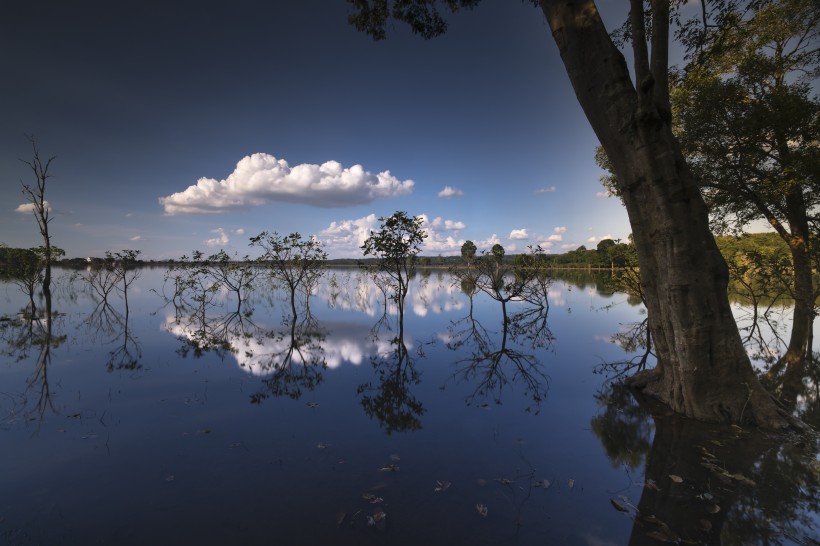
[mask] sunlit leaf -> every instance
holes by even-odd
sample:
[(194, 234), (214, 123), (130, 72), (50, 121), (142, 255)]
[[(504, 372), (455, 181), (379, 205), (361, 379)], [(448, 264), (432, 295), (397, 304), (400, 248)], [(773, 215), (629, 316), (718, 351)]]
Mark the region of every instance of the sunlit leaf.
[(476, 509), (478, 512), (482, 517), (486, 517), (488, 513), (488, 508), (486, 505), (482, 504), (476, 504)]
[(731, 477), (737, 481), (739, 481), (744, 482), (752, 486), (756, 486), (756, 483), (741, 473), (736, 473)]
[(629, 510), (621, 504), (615, 500), (614, 499), (610, 499), (610, 501), (613, 507), (617, 510), (621, 512), (628, 512)]
[(660, 491), (660, 489), (657, 485), (654, 480), (650, 479), (647, 479), (644, 485), (647, 489), (656, 491)]
[(681, 483), (683, 482), (683, 478), (677, 475), (673, 474), (669, 474), (669, 478), (675, 483)]

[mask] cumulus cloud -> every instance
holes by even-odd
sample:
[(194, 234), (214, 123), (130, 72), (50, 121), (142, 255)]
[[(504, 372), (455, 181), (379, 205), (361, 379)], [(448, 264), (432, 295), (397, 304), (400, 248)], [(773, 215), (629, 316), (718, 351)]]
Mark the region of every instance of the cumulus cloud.
[(555, 186), (550, 186), (548, 187), (544, 187), (540, 188), (535, 191), (535, 194), (550, 193), (556, 192), (557, 190)]
[(132, 237), (128, 240), (133, 241), (139, 241), (143, 239), (142, 236), (138, 235)]
[(613, 239), (613, 237), (611, 234), (607, 234), (600, 237), (592, 236), (588, 238), (587, 242), (593, 243), (603, 241), (601, 240), (609, 239)]
[(458, 197), (463, 196), (463, 191), (455, 187), (451, 186), (445, 186), (445, 188), (438, 193), (438, 197), (443, 198), (447, 198)]
[(563, 235), (568, 229), (564, 226), (559, 226), (554, 228), (553, 233), (547, 237), (546, 241), (557, 242), (562, 241)]
[(422, 222), (422, 228), (429, 230), (448, 230), (457, 231), (466, 228), (466, 224), (460, 221), (446, 220), (440, 217), (437, 217), (431, 221), (425, 214), (421, 214)]
[[(22, 213), (32, 213), (34, 210), (34, 203), (23, 203), (18, 206), (15, 210), (15, 212)], [(51, 212), (51, 207), (48, 201), (44, 201), (45, 208)]]
[(245, 229), (243, 228), (239, 228), (235, 230), (234, 231), (233, 233), (238, 236), (241, 236), (245, 234)]
[(515, 240), (526, 239), (529, 237), (528, 233), (526, 229), (515, 229), (510, 232), (508, 239)]
[(376, 229), (378, 221), (375, 213), (358, 219), (335, 221), (319, 233), (319, 238), (325, 248), (331, 256), (348, 257), (361, 257), (360, 247), (369, 236), (371, 231)]
[(256, 153), (239, 160), (235, 169), (226, 179), (220, 180), (203, 177), (183, 191), (158, 199), (167, 215), (194, 213), (218, 213), (276, 202), (300, 203), (325, 208), (344, 207), (369, 203), (376, 199), (410, 194), (414, 185), (412, 180), (400, 180), (387, 171), (373, 174), (357, 164), (345, 169), (338, 161), (328, 161), (320, 165), (312, 164), (300, 164), (292, 167), (284, 160), (265, 153)]
[(216, 237), (205, 240), (204, 243), (209, 247), (226, 246), (230, 241), (229, 236), (225, 229), (220, 227), (209, 232), (217, 235)]

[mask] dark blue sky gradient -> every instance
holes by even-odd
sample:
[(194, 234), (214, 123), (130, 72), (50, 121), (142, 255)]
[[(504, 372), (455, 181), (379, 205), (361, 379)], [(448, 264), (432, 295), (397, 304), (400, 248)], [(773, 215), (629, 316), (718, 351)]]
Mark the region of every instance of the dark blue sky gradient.
[[(23, 202), (19, 180), (32, 181), (20, 159), (31, 156), (26, 134), (34, 135), (45, 156), (55, 155), (47, 196), (54, 209), (53, 240), (71, 256), (100, 255), (106, 250), (137, 247), (149, 258), (173, 257), (203, 248), (219, 227), (227, 237), (218, 245), (232, 252), (246, 253), (247, 237), (265, 230), (321, 235), (331, 224), (387, 215), (396, 210), (459, 223), (456, 229), (438, 230), (426, 254), (455, 254), (465, 238), (487, 244), (498, 239), (511, 253), (541, 241), (552, 253), (594, 242), (605, 235), (625, 238), (630, 230), (618, 200), (603, 198), (592, 153), (597, 142), (577, 104), (542, 14), (528, 3), (487, 0), (475, 10), (451, 16), (449, 33), (429, 42), (412, 35), (399, 22), (389, 29), (387, 41), (375, 42), (347, 24), (348, 5), (342, 0), (304, 0), (297, 2), (164, 3), (154, 2), (15, 2), (0, 19), (0, 75), (0, 194), (5, 212), (0, 218), (0, 241), (15, 247), (39, 245), (33, 217), (13, 210)], [(186, 214), (166, 215), (158, 199), (184, 190), (202, 177), (224, 180), (243, 157), (261, 151), (294, 165), (338, 160), (345, 168), (358, 164), (373, 173), (389, 170), (397, 179), (415, 181), (412, 194), (345, 207), (323, 208), (278, 201), (216, 215)], [(351, 248), (328, 238), (331, 255), (351, 255)], [(436, 195), (447, 185), (463, 190), (462, 196), (444, 200)], [(513, 230), (526, 230), (527, 238), (509, 238)], [(605, 11), (617, 2), (602, 2)]]

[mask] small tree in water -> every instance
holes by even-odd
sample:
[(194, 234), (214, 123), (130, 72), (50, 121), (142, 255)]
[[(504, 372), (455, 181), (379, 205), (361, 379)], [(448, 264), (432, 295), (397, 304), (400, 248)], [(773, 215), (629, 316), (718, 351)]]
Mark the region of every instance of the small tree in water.
[(394, 291), (392, 298), (398, 306), (399, 316), (403, 316), (404, 302), (408, 289), (409, 280), (415, 270), (416, 258), (421, 249), (420, 245), (427, 236), (422, 227), (423, 220), (420, 216), (410, 217), (404, 211), (397, 211), (392, 216), (379, 218), (381, 225), (378, 231), (372, 231), (361, 247), (364, 256), (373, 256), (378, 259), (376, 271), (387, 276)]

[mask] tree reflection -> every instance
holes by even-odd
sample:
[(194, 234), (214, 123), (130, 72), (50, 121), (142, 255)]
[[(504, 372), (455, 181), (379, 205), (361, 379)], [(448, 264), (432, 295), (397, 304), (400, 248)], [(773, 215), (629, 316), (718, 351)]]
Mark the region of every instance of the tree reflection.
[(816, 517), (820, 507), (816, 492), (820, 483), (820, 473), (817, 466), (818, 438), (814, 433), (801, 436), (768, 436), (758, 431), (702, 423), (666, 413), (649, 400), (636, 401), (620, 383), (610, 383), (598, 398), (605, 411), (592, 419), (592, 429), (601, 441), (614, 466), (623, 465), (635, 470), (645, 457), (645, 479), (640, 501), (635, 505), (623, 498), (618, 506), (630, 512), (635, 522), (630, 540), (631, 545), (655, 544), (659, 542), (723, 544), (809, 544), (818, 531)]
[[(397, 331), (389, 341), (390, 349), (386, 351), (380, 351), (370, 359), (376, 375), (376, 381), (371, 381), (358, 386), (357, 393), (361, 398), (362, 407), (369, 417), (376, 418), (387, 433), (410, 431), (422, 429), (420, 417), (425, 411), (422, 402), (411, 393), (410, 388), (420, 383), (420, 374), (416, 369), (412, 358), (404, 341), (404, 323), (403, 306), (398, 306)], [(388, 319), (388, 308), (387, 295), (390, 289), (381, 287), (386, 297), (384, 301), (384, 312), (371, 330), (372, 337), (378, 346), (380, 332), (392, 333)]]
[[(525, 394), (534, 403), (526, 409), (538, 412), (548, 392), (549, 379), (542, 369), (542, 365), (533, 353), (522, 351), (523, 346), (530, 351), (553, 347), (554, 337), (548, 325), (547, 280), (530, 280), (526, 290), (519, 290), (518, 294), (528, 294), (523, 309), (509, 315), (506, 296), (499, 299), (502, 316), (500, 338), (496, 340), (496, 336), (485, 327), (473, 315), (471, 303), (469, 314), (462, 319), (452, 322), (448, 330), (447, 347), (454, 351), (468, 349), (470, 356), (457, 362), (453, 378), (471, 383), (475, 386), (473, 392), (465, 398), (468, 405), (483, 403), (489, 399), (500, 405), (503, 391), (509, 385), (519, 384), (523, 386)], [(462, 286), (466, 281), (468, 290), (474, 281), (461, 278)]]
[(251, 395), (251, 403), (258, 404), (271, 396), (277, 397), (286, 396), (292, 399), (299, 399), (305, 390), (312, 390), (323, 381), (323, 371), (327, 368), (324, 345), (325, 335), (318, 327), (318, 323), (308, 319), (297, 324), (295, 317), (290, 322), (290, 330), (271, 331), (266, 334), (271, 343), (264, 344), (270, 351), (256, 360), (257, 369), (265, 374), (270, 374), (262, 380), (263, 389)]
[[(34, 371), (27, 381), (25, 393), (20, 394), (12, 414), (21, 414), (26, 421), (35, 420), (41, 424), (47, 410), (55, 411), (48, 375), (52, 357), (51, 350), (60, 346), (66, 341), (67, 335), (55, 335), (54, 330), (55, 314), (52, 309), (52, 299), (50, 291), (44, 293), (44, 305), (34, 314), (25, 311), (15, 317), (0, 321), (0, 331), (5, 347), (5, 355), (13, 358), (17, 361), (23, 361), (36, 352)], [(31, 404), (32, 394), (35, 401)]]

